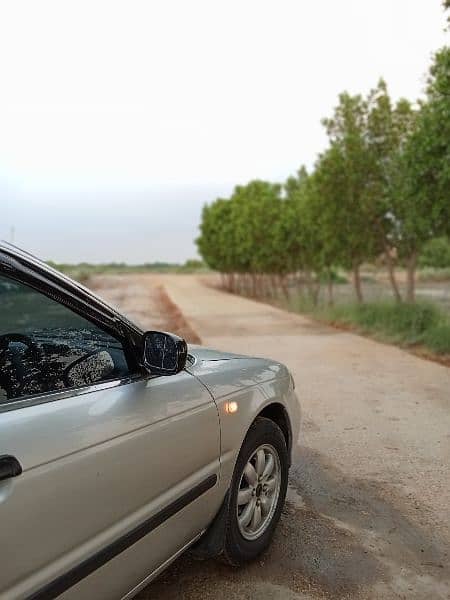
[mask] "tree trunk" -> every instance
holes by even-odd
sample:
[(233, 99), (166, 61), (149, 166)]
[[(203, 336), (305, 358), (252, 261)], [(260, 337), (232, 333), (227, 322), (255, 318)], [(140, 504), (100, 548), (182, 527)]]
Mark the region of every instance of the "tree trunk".
[(407, 285), (406, 298), (408, 302), (415, 302), (415, 279), (417, 263), (417, 252), (414, 250), (408, 258), (407, 263)]
[(261, 275), (259, 274), (255, 274), (255, 283), (256, 297), (260, 298), (262, 297), (261, 284)]
[(252, 295), (255, 299), (258, 295), (257, 290), (257, 275), (254, 273), (251, 274), (252, 291)]
[(334, 303), (333, 284), (333, 282), (331, 272), (329, 272), (328, 275), (327, 285), (328, 295), (328, 303), (331, 307)]
[(361, 304), (364, 300), (362, 290), (360, 272), (360, 267), (359, 263), (355, 263), (353, 267), (353, 282), (357, 300)]
[(274, 298), (278, 298), (278, 284), (276, 276), (273, 274), (271, 274), (270, 277), (271, 287), (273, 291), (273, 296)]
[(319, 281), (314, 287), (313, 294), (314, 292), (313, 300), (315, 308), (316, 307), (318, 306), (319, 300), (320, 290), (321, 286)]
[(282, 291), (285, 298), (285, 299), (289, 299), (289, 293), (286, 277), (281, 275), (279, 277), (280, 287)]
[(267, 274), (263, 274), (262, 276), (261, 274), (261, 283), (262, 297), (266, 298), (270, 298), (271, 294), (270, 293), (270, 287)]
[(260, 282), (261, 290), (261, 295), (264, 299), (269, 297), (269, 290), (268, 286), (267, 277), (264, 273), (263, 275), (262, 273)]
[(385, 252), (386, 261), (389, 277), (392, 289), (394, 293), (394, 296), (397, 302), (401, 302), (402, 298), (400, 292), (396, 279), (395, 274), (394, 264), (390, 253), (390, 249), (388, 247)]
[(304, 286), (304, 276), (303, 271), (297, 271), (295, 274), (295, 285), (299, 294), (299, 295), (303, 294)]
[(320, 289), (320, 282), (316, 282), (313, 277), (310, 271), (308, 269), (305, 273), (307, 286), (310, 297), (315, 307), (318, 305)]
[(305, 270), (305, 277), (307, 290), (310, 298), (313, 302), (314, 304), (314, 297), (312, 279), (311, 274), (309, 270)]

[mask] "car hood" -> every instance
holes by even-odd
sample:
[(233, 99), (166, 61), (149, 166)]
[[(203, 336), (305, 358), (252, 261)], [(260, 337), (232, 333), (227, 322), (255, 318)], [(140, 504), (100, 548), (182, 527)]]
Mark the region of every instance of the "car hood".
[(187, 363), (186, 370), (202, 382), (209, 390), (212, 395), (216, 399), (254, 385), (262, 384), (277, 378), (289, 377), (289, 372), (284, 365), (275, 361), (263, 358), (257, 358), (190, 345), (189, 353), (193, 360)]

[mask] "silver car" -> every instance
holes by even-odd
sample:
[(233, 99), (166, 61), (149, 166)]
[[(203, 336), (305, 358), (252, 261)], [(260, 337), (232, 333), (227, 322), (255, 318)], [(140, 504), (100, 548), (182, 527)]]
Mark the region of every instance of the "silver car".
[(279, 362), (235, 355), (188, 345), (181, 338), (162, 332), (144, 332), (84, 288), (31, 256), (3, 243), (0, 250), (0, 599), (99, 599), (130, 598), (189, 547), (199, 556), (220, 557), (235, 566), (256, 558), (269, 544), (281, 512), (286, 493), (291, 450), (299, 434), (300, 412), (290, 372)]

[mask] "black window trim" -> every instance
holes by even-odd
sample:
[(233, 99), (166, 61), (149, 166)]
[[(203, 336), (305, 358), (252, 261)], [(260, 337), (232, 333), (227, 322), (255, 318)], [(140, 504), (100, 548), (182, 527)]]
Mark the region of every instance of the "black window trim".
[[(25, 408), (61, 400), (65, 400), (108, 389), (110, 389), (140, 381), (147, 378), (139, 375), (133, 375), (128, 377), (117, 379), (111, 379), (92, 384), (87, 384), (83, 386), (73, 387), (53, 391), (24, 396), (16, 400), (4, 402), (0, 403), (0, 414), (6, 412)], [(149, 375), (146, 377), (150, 378), (153, 376)]]

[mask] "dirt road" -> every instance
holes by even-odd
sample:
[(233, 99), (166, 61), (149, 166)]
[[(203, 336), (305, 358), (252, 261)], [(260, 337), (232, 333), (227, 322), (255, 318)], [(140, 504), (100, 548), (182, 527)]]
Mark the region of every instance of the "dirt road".
[(273, 357), (286, 363), (293, 373), (303, 408), (304, 420), (292, 470), (287, 504), (271, 550), (258, 562), (238, 572), (212, 561), (195, 562), (188, 556), (182, 557), (164, 574), (139, 595), (140, 600), (268, 599), (371, 598), (449, 599), (450, 592), (450, 370), (399, 350), (349, 333), (336, 330), (262, 304), (221, 292), (205, 285), (195, 276), (167, 276), (133, 278), (133, 289), (124, 277), (113, 284), (133, 303), (131, 289), (143, 300), (152, 296), (155, 282), (162, 283), (170, 298), (181, 307), (188, 323), (199, 335), (205, 345), (236, 352)]

